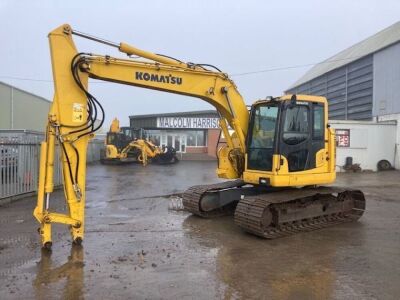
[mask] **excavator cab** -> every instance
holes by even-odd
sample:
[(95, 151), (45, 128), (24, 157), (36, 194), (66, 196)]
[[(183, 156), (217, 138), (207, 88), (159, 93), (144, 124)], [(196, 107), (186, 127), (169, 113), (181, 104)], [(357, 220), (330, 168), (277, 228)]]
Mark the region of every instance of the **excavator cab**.
[(327, 101), (322, 97), (299, 95), (294, 95), (273, 99), (258, 101), (251, 108), (248, 134), (246, 143), (247, 147), (246, 164), (246, 169), (244, 173), (244, 180), (255, 184), (277, 186), (286, 186), (316, 184), (324, 184), (333, 182), (335, 178), (335, 170), (329, 162), (330, 156), (334, 155), (329, 148), (330, 144), (334, 142), (334, 136), (327, 123)]

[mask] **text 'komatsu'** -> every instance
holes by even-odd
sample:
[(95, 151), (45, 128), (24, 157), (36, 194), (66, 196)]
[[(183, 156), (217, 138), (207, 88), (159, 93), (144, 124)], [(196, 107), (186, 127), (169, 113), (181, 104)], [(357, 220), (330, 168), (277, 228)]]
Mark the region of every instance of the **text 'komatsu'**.
[(164, 83), (181, 85), (182, 83), (182, 78), (173, 76), (171, 74), (167, 75), (163, 75), (153, 74), (145, 72), (136, 72), (135, 75), (136, 80), (141, 80), (155, 82), (159, 82)]

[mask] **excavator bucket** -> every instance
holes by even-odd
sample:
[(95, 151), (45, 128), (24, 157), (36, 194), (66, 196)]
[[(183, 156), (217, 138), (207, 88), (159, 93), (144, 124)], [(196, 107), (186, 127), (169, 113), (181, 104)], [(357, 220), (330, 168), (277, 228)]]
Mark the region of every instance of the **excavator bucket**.
[(176, 155), (176, 150), (172, 147), (171, 147), (168, 146), (163, 149), (163, 153), (161, 153), (155, 156), (151, 161), (157, 164), (173, 164), (179, 162), (179, 160)]

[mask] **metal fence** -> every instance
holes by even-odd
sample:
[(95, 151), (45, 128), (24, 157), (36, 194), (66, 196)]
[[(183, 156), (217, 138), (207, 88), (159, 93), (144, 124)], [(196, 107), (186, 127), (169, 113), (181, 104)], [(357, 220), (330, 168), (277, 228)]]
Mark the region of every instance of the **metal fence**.
[[(24, 130), (0, 130), (0, 199), (13, 197), (35, 192), (37, 191), (40, 153), (40, 143), (44, 138), (44, 133)], [(104, 144), (101, 140), (94, 140), (89, 143), (87, 161), (89, 162), (98, 161), (100, 158), (100, 152)], [(59, 158), (60, 153), (58, 147), (56, 147), (54, 170), (54, 183), (56, 187), (62, 184), (62, 170)]]

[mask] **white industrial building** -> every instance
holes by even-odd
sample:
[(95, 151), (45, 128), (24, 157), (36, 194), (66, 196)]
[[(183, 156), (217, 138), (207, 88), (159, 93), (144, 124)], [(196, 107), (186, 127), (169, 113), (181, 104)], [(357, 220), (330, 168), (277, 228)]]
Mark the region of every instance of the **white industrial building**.
[[(379, 160), (388, 160), (395, 168), (400, 168), (399, 146), (400, 142), (400, 21), (391, 26), (360, 42), (344, 50), (313, 67), (291, 86), (287, 89), (285, 93), (309, 94), (325, 96), (329, 103), (329, 117), (332, 127), (336, 129), (343, 144), (339, 143), (337, 153), (337, 163), (342, 166), (345, 162), (345, 157), (352, 157), (354, 162), (360, 164), (362, 168), (376, 170), (376, 166)], [(353, 120), (347, 122), (334, 120)]]
[(0, 82), (0, 129), (26, 129), (43, 132), (45, 129), (48, 113), (51, 103), (50, 101), (44, 98), (15, 87), (6, 83)]

